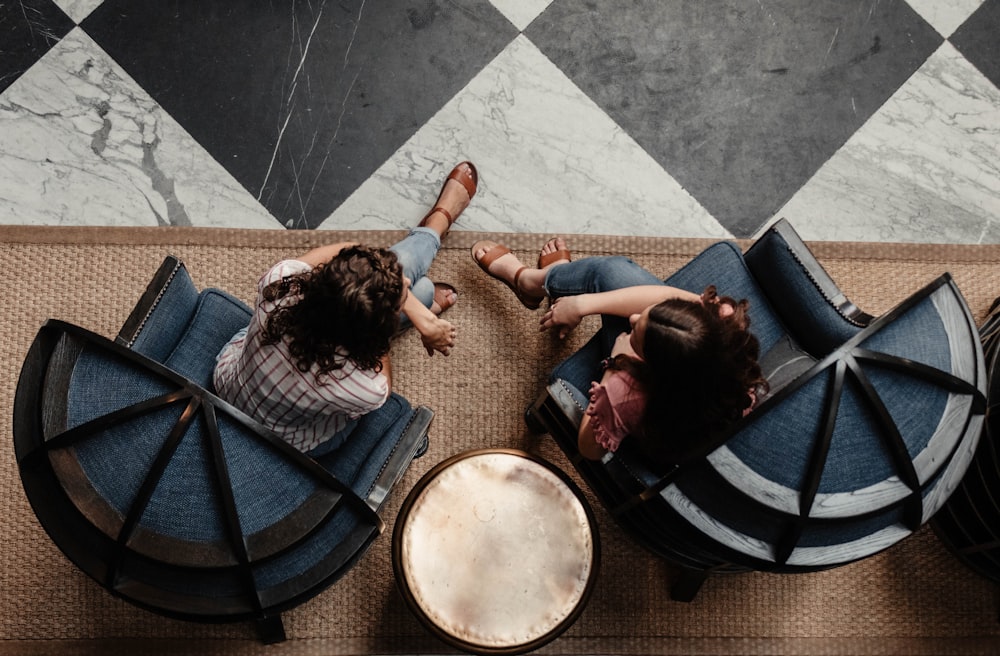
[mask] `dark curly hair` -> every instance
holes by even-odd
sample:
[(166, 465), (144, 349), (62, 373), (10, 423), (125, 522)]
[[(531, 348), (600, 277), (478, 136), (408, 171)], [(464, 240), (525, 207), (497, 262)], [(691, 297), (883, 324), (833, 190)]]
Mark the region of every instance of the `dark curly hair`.
[[(643, 388), (647, 400), (639, 434), (633, 436), (640, 450), (659, 469), (687, 461), (703, 453), (705, 445), (740, 419), (753, 402), (750, 391), (760, 396), (768, 387), (758, 362), (759, 342), (749, 331), (748, 301), (717, 296), (715, 286), (709, 286), (702, 295), (702, 302), (671, 299), (650, 308), (643, 341), (643, 361), (619, 354), (609, 367), (628, 370)], [(721, 304), (729, 304), (735, 312), (725, 317), (720, 314)]]
[(351, 245), (326, 262), (305, 273), (288, 277), (270, 284), (263, 291), (263, 299), (278, 302), (277, 307), (269, 313), (262, 335), (264, 344), (275, 344), (284, 339), (297, 368), (305, 373), (315, 366), (317, 377), (342, 368), (345, 358), (364, 370), (381, 371), (381, 359), (389, 352), (391, 338), (399, 330), (399, 314), (404, 296), (404, 281), (401, 267), (394, 253), (386, 249)]

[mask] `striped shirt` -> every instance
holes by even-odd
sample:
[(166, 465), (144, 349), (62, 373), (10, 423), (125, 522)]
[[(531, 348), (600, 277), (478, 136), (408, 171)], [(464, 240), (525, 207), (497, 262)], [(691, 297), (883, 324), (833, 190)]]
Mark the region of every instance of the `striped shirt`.
[(358, 368), (345, 357), (343, 367), (317, 378), (314, 370), (302, 373), (294, 363), (286, 343), (282, 341), (272, 345), (262, 344), (263, 330), (269, 312), (282, 305), (296, 303), (299, 297), (292, 294), (271, 302), (263, 300), (263, 290), (273, 282), (311, 270), (310, 265), (299, 260), (283, 260), (270, 269), (259, 281), (256, 308), (247, 329), (236, 334), (219, 354), (214, 374), (214, 384), (218, 395), (257, 420), (301, 451), (308, 451), (332, 437), (347, 425), (349, 419), (355, 419), (380, 407), (387, 399), (390, 391), (388, 380), (383, 374)]

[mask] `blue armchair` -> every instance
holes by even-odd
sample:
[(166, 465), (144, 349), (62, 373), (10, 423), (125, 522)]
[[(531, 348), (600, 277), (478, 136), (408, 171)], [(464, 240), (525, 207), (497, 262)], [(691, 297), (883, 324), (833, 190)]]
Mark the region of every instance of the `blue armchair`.
[(301, 453), (211, 392), (211, 377), (217, 352), (249, 319), (251, 310), (238, 300), (217, 288), (198, 291), (180, 260), (167, 257), (114, 342), (72, 324), (50, 319), (40, 330), (25, 361), (17, 387), (14, 417), (15, 451), (25, 492), (41, 524), (68, 558), (110, 592), (150, 611), (185, 620), (208, 622), (252, 621), (264, 643), (284, 640), (281, 613), (315, 596), (342, 576), (386, 528), (379, 514), (386, 498), (412, 461), (425, 449), (432, 412), (394, 393), (381, 409), (364, 417), (342, 448), (315, 459)]
[[(760, 341), (763, 368), (771, 389), (755, 410), (724, 435), (706, 443), (698, 458), (666, 472), (650, 470), (626, 439), (619, 450), (596, 463), (579, 457), (576, 435), (588, 397), (554, 371), (549, 385), (525, 416), (530, 429), (553, 436), (618, 524), (642, 546), (682, 567), (672, 590), (674, 600), (692, 600), (709, 573), (746, 571), (805, 572), (841, 565), (879, 552), (916, 530), (942, 506), (968, 467), (984, 420), (986, 379), (983, 353), (968, 306), (946, 273), (877, 319), (861, 311), (846, 298), (788, 223), (782, 219), (744, 253), (728, 241), (711, 246), (666, 281), (695, 293), (714, 283), (721, 294), (750, 300), (751, 329)], [(598, 376), (602, 345), (596, 337), (573, 357), (589, 357)]]

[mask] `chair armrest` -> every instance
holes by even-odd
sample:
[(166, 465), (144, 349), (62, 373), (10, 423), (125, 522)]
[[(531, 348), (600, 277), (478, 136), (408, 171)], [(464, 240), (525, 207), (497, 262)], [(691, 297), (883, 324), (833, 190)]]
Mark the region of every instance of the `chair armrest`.
[(419, 406), (413, 410), (407, 423), (391, 455), (385, 464), (378, 478), (374, 481), (366, 499), (370, 507), (377, 511), (381, 508), (384, 502), (417, 455), (424, 446), (430, 424), (434, 416), (433, 410), (424, 406)]

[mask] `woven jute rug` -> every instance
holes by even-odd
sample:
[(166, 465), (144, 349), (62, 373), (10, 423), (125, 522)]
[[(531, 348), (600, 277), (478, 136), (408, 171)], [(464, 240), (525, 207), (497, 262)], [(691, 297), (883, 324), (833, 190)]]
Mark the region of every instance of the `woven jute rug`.
[[(354, 569), (330, 589), (284, 616), (289, 641), (278, 646), (262, 647), (247, 624), (203, 625), (166, 619), (117, 600), (72, 566), (42, 531), (23, 494), (12, 447), (11, 414), (15, 386), (26, 351), (41, 324), (49, 317), (66, 320), (113, 337), (166, 253), (182, 257), (198, 285), (220, 287), (250, 302), (258, 276), (273, 262), (327, 242), (353, 240), (386, 246), (402, 236), (402, 232), (303, 232), (184, 229), (106, 229), (5, 227), (0, 234), (0, 266), (7, 277), (0, 323), (0, 404), (8, 415), (0, 430), (0, 654), (178, 653), (269, 654), (453, 653), (411, 615), (394, 583), (390, 556), (391, 530), (403, 493), (391, 500), (386, 517), (389, 528)], [(825, 572), (798, 575), (740, 574), (711, 578), (693, 603), (671, 602), (668, 588), (676, 570), (631, 543), (593, 498), (603, 554), (598, 584), (582, 617), (561, 637), (539, 651), (552, 654), (1000, 654), (999, 596), (996, 587), (966, 569), (927, 528), (873, 558)], [(486, 235), (455, 231), (448, 238), (432, 270), (433, 278), (453, 282), (461, 295), (448, 317), (458, 326), (460, 343), (451, 356), (427, 358), (415, 335), (403, 335), (394, 348), (396, 388), (414, 402), (435, 409), (429, 454), (415, 463), (401, 485), (405, 494), (432, 465), (456, 453), (481, 447), (515, 447), (535, 452), (571, 474), (573, 469), (549, 438), (527, 435), (521, 414), (541, 389), (550, 368), (580, 345), (596, 324), (589, 320), (565, 343), (537, 329), (540, 312), (525, 311), (506, 288), (478, 271), (468, 252), (474, 240), (488, 236), (507, 243), (531, 263), (547, 235)], [(979, 321), (1000, 289), (1000, 247), (814, 243), (814, 252), (853, 301), (870, 313), (881, 313), (944, 271), (951, 272)], [(710, 243), (703, 240), (570, 236), (574, 257), (625, 253), (663, 277), (680, 267)]]

